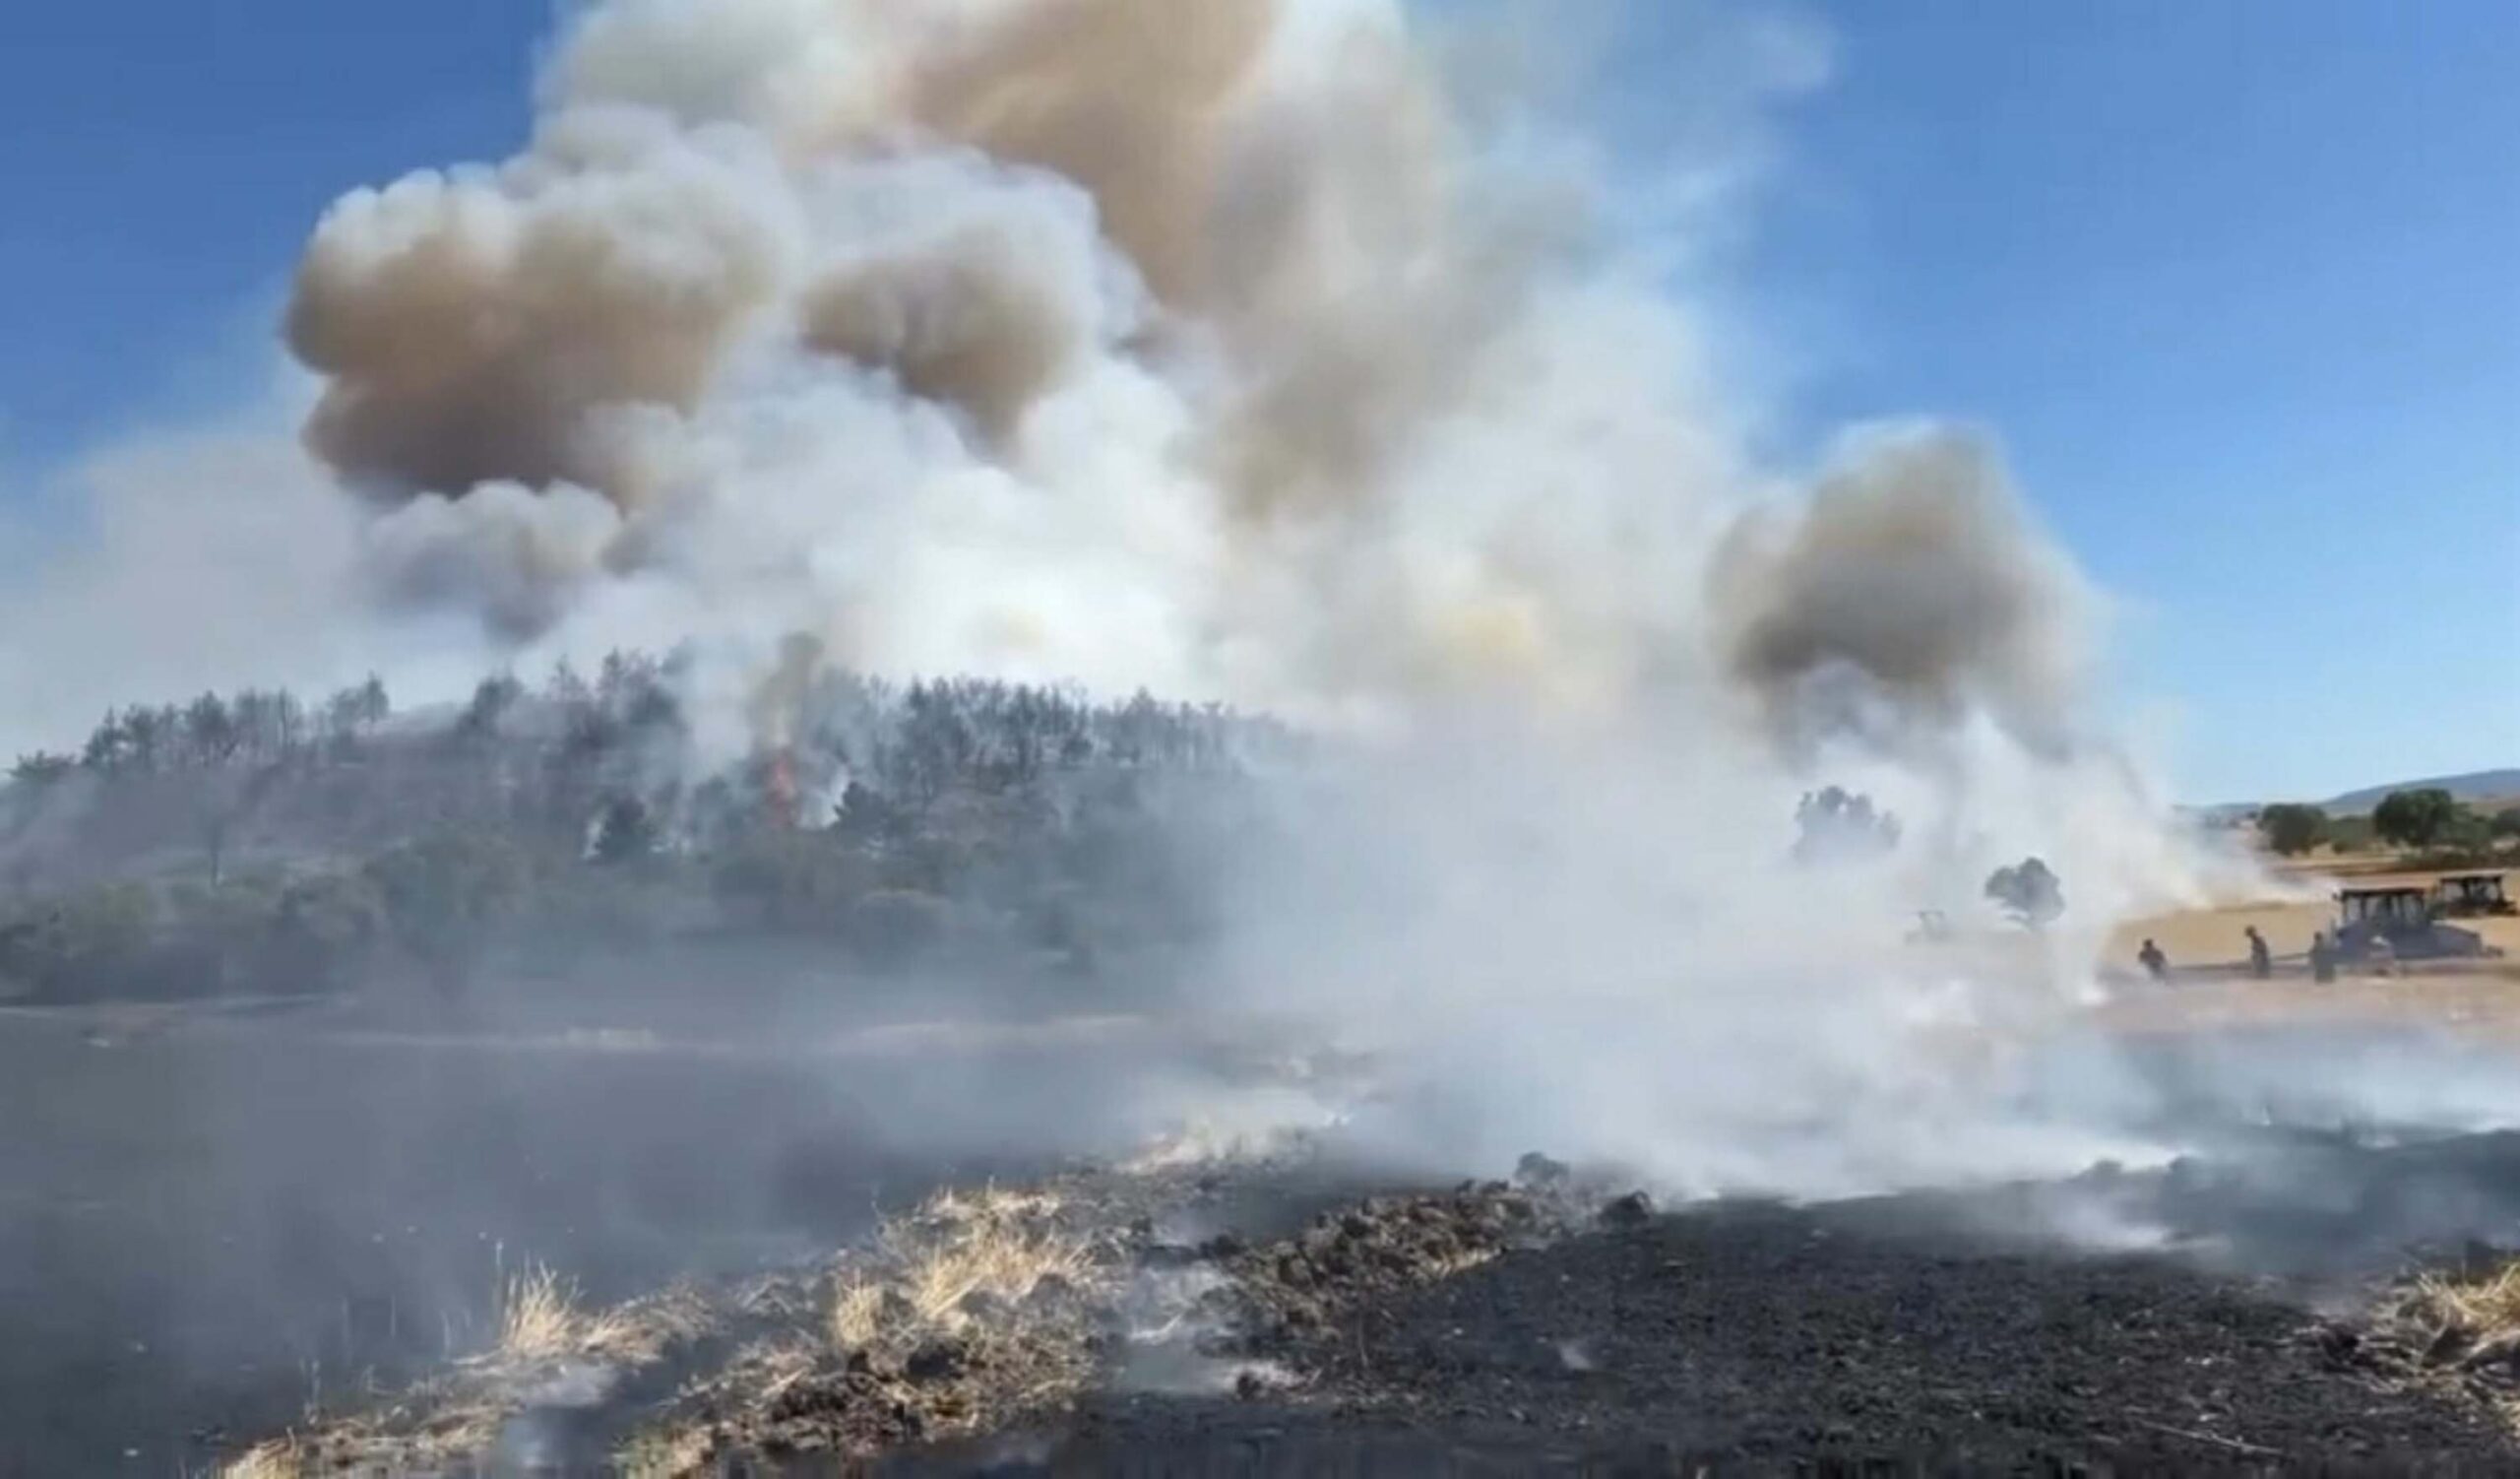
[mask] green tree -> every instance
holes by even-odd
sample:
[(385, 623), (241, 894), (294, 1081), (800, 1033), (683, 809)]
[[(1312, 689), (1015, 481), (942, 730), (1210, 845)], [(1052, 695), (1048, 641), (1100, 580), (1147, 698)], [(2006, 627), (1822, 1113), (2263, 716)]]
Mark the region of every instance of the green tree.
[(911, 890), (879, 890), (854, 901), (845, 912), (844, 932), (851, 943), (873, 960), (885, 964), (901, 964), (936, 946), (948, 936), (952, 912), (944, 900), (932, 894)]
[(380, 676), (371, 674), (357, 691), (357, 717), (362, 726), (371, 730), (380, 725), (392, 715), (392, 706), (388, 691)]
[(159, 768), (172, 738), (161, 711), (143, 705), (134, 705), (126, 710), (122, 721), (128, 756), (142, 771), (155, 771)]
[(838, 810), (835, 825), (842, 840), (853, 846), (866, 846), (886, 840), (900, 827), (901, 819), (886, 799), (864, 784), (852, 780), (846, 787)]
[(2295, 804), (2279, 804), (2265, 807), (2258, 816), (2257, 827), (2267, 846), (2280, 855), (2290, 857), (2307, 853), (2329, 839), (2331, 830), (2329, 818), (2323, 809), (2314, 805)]
[(1846, 860), (1884, 855), (1895, 850), (1903, 831), (1896, 815), (1876, 809), (1869, 797), (1832, 785), (1817, 793), (1805, 794), (1797, 807), (1796, 821), (1800, 832), (1793, 853), (1797, 862), (1806, 863)]
[(215, 692), (205, 692), (191, 703), (183, 713), (183, 730), (185, 744), (195, 762), (204, 765), (223, 765), (234, 753), (242, 739), (228, 705)]
[(524, 695), (523, 684), (512, 675), (500, 675), (481, 680), (457, 723), (456, 734), (463, 738), (485, 739), (496, 734), (503, 718)]
[(80, 762), (84, 767), (94, 770), (115, 770), (122, 765), (128, 753), (128, 743), (120, 711), (109, 710), (83, 744)]
[(382, 903), (384, 918), (394, 939), (426, 969), (440, 989), (452, 995), (466, 986), (485, 953), (497, 924), (516, 908), (531, 878), (525, 857), (511, 844), (494, 835), (447, 828), (402, 845), (370, 861), (363, 872)]
[(2392, 793), (2373, 809), (2372, 822), (2376, 834), (2384, 841), (2419, 849), (2429, 847), (2453, 827), (2462, 809), (2448, 791), (2435, 788)]
[(743, 835), (724, 856), (713, 875), (713, 888), (722, 905), (764, 926), (787, 930), (839, 932), (848, 929), (850, 907), (875, 887), (875, 877), (869, 864), (838, 845), (831, 835), (768, 827)]
[(362, 689), (352, 686), (336, 691), (325, 702), (320, 717), (321, 730), (328, 743), (336, 754), (347, 754), (353, 751), (364, 727)]
[(591, 850), (592, 860), (604, 865), (621, 865), (652, 856), (657, 849), (661, 831), (651, 809), (636, 797), (624, 795), (608, 800), (599, 814)]
[(2490, 836), (2498, 840), (2520, 839), (2520, 805), (2504, 808), (2494, 813), (2488, 824)]
[(38, 750), (20, 755), (11, 770), (13, 779), (34, 786), (46, 786), (67, 778), (77, 767), (77, 760), (66, 754)]
[(2492, 844), (2492, 831), (2489, 819), (2464, 806), (2458, 809), (2448, 825), (2437, 838), (2437, 846), (2453, 852), (2472, 856), (2487, 852)]
[(2066, 906), (2059, 879), (2043, 860), (2033, 856), (2020, 864), (1999, 868), (1988, 877), (1984, 892), (2019, 923), (2033, 930), (2042, 930), (2061, 916)]
[(27, 984), (41, 996), (56, 1000), (91, 999), (121, 993), (141, 984), (144, 967), (156, 939), (157, 900), (153, 890), (135, 881), (113, 881), (24, 906), (0, 925), (0, 972)]
[(272, 986), (284, 991), (310, 993), (335, 987), (387, 932), (388, 921), (384, 902), (371, 878), (361, 873), (321, 873), (293, 880), (284, 888), (270, 919), (266, 951)]

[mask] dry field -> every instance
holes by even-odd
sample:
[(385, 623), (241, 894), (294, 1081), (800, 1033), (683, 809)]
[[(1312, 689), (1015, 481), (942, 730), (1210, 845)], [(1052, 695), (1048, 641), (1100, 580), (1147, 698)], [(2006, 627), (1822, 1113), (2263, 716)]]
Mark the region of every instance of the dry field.
[[(2309, 902), (2257, 902), (2129, 922), (2112, 934), (2107, 965), (2132, 974), (2136, 952), (2146, 937), (2157, 941), (2173, 963), (2174, 981), (2165, 993), (2131, 993), (2102, 1012), (2106, 1021), (2134, 1028), (2202, 1027), (2241, 1023), (2344, 1021), (2433, 1022), (2454, 1030), (2520, 1038), (2520, 917), (2453, 921), (2504, 953), (2497, 959), (2408, 963), (2388, 978), (2349, 970), (2338, 982), (2323, 986), (2311, 982), (2304, 957), (2315, 932), (2334, 926), (2337, 907), (2325, 897)], [(2278, 875), (2327, 894), (2346, 883), (2364, 888), (2399, 883), (2428, 888), (2441, 874), (2396, 870), (2386, 858), (2351, 857), (2310, 866), (2278, 865)], [(2261, 983), (2241, 978), (2247, 958), (2246, 928), (2253, 926), (2265, 935), (2276, 958), (2274, 979)], [(2520, 885), (2520, 865), (2514, 866), (2513, 882)]]

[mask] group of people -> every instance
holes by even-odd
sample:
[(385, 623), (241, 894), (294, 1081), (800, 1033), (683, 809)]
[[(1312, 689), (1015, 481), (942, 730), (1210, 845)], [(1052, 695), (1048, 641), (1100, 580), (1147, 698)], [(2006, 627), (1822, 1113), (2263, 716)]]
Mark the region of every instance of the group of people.
[[(2323, 984), (2337, 980), (2339, 953), (2335, 938), (2324, 929), (2315, 933), (2306, 955), (2313, 979)], [(2255, 980), (2268, 980), (2272, 974), (2272, 952), (2267, 940), (2254, 924), (2243, 928), (2247, 943), (2249, 975)], [(2136, 958), (2153, 982), (2168, 983), (2171, 967), (2169, 958), (2154, 938), (2145, 938)], [(2379, 970), (2387, 974), (2385, 938), (2375, 941), (2374, 955), (2380, 957)]]

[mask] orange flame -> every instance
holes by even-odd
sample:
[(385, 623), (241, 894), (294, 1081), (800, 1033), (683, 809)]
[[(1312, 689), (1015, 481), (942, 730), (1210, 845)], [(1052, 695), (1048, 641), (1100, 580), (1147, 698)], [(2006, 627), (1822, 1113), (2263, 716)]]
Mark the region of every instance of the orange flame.
[(783, 828), (793, 827), (797, 809), (797, 792), (792, 751), (784, 746), (772, 752), (765, 784), (766, 800), (772, 825)]

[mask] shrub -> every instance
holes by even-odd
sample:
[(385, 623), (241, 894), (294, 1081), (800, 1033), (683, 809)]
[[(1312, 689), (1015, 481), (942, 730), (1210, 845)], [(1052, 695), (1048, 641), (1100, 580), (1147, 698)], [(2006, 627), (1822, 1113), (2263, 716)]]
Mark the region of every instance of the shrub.
[(2462, 810), (2447, 790), (2429, 788), (2389, 794), (2374, 809), (2371, 819), (2374, 831), (2381, 839), (2404, 847), (2429, 848), (2453, 828)]
[(2266, 806), (2258, 817), (2257, 826), (2268, 847), (2280, 855), (2290, 857), (2308, 853), (2331, 837), (2330, 821), (2324, 809), (2312, 804), (2280, 804)]
[(2042, 859), (2033, 856), (2020, 864), (1996, 869), (1987, 880), (1984, 892), (2018, 922), (2034, 930), (2043, 929), (2064, 913), (2065, 904), (2059, 879)]

